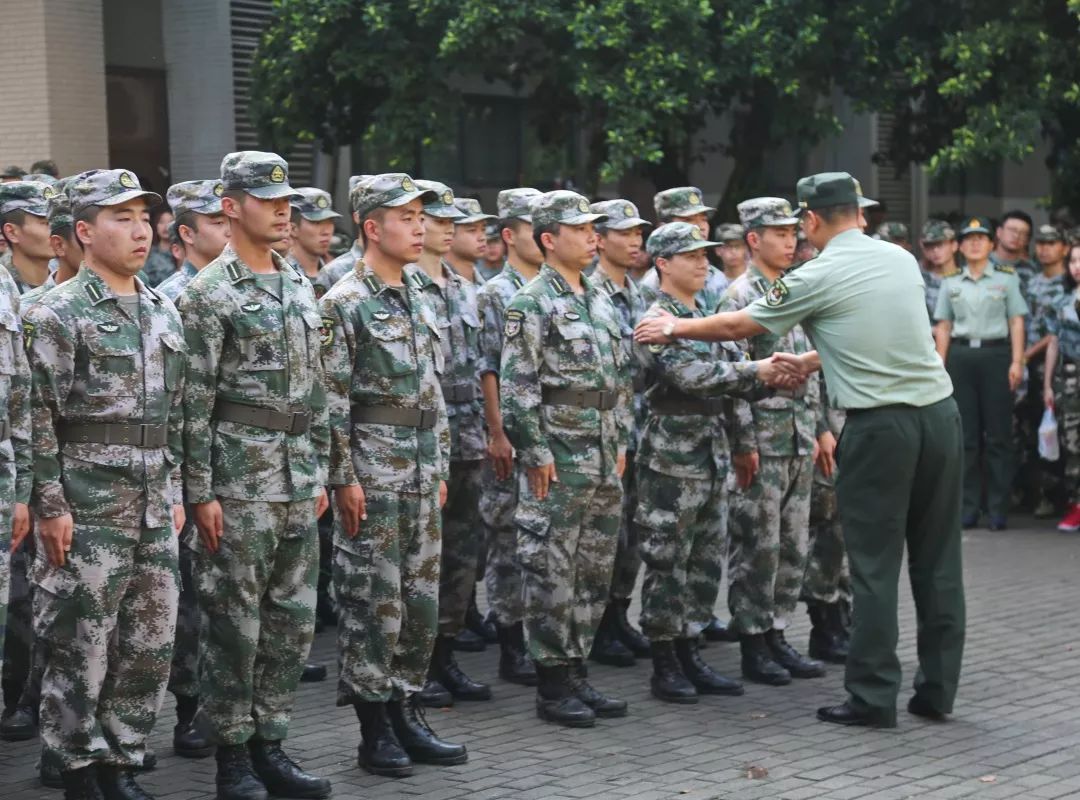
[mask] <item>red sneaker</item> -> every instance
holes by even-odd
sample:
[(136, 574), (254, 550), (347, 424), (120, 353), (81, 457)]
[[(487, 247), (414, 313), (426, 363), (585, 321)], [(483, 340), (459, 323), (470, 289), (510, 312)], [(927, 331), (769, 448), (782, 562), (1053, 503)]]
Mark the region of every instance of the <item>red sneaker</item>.
[(1057, 527), (1059, 531), (1068, 532), (1074, 532), (1080, 530), (1080, 504), (1073, 504), (1066, 515), (1059, 523)]

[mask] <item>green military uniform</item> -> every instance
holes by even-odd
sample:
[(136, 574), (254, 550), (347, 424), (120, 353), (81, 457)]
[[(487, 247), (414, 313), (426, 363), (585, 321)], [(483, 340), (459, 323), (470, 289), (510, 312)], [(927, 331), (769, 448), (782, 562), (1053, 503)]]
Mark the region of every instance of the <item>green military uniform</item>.
[[(1059, 298), (1051, 314), (1046, 321), (1048, 333), (1058, 338), (1059, 358), (1053, 380), (1055, 399), (1054, 408), (1058, 421), (1063, 467), (1065, 497), (1071, 516), (1076, 517), (1076, 512), (1080, 505), (1080, 316), (1077, 309), (1078, 296), (1075, 291)], [(1080, 525), (1080, 519), (1064, 521), (1059, 529), (1068, 531), (1077, 530)]]
[[(317, 222), (342, 218), (340, 214), (332, 209), (332, 196), (324, 190), (314, 187), (301, 187), (297, 189), (298, 195), (290, 202), (293, 210), (299, 212), (302, 218), (311, 222)], [(296, 269), (307, 277), (312, 286), (317, 298), (321, 298), (331, 287), (327, 285), (329, 279), (323, 280), (328, 263), (324, 263), (320, 257), (318, 264), (318, 271), (315, 277), (308, 276), (295, 258), (290, 257), (290, 261)]]
[[(1011, 356), (1009, 319), (1029, 313), (1017, 277), (1010, 267), (987, 265), (985, 272), (976, 279), (967, 267), (944, 278), (935, 313), (935, 320), (952, 322), (952, 336), (946, 363), (964, 426), (965, 473), (963, 511), (965, 520), (972, 521), (978, 517), (982, 488), (979, 448), (984, 447), (987, 472), (987, 509), (992, 519), (1004, 517), (1008, 511), (1013, 473), (1012, 418), (1012, 393), (1007, 382)], [(988, 220), (975, 217), (959, 231), (960, 238), (972, 233), (992, 234)]]
[[(100, 763), (125, 769), (141, 765), (168, 675), (178, 598), (177, 547), (171, 508), (181, 500), (182, 417), (180, 410), (187, 358), (179, 315), (169, 301), (137, 280), (135, 295), (118, 298), (98, 274), (84, 266), (76, 277), (46, 294), (27, 312), (24, 324), (33, 383), (35, 512), (41, 520), (72, 513), (75, 525), (71, 548), (62, 567), (46, 562), (40, 539), (33, 577), (35, 585), (35, 631), (48, 649), (41, 699), (41, 729), (44, 745), (57, 754), (68, 772)], [(141, 190), (135, 177), (125, 170), (93, 170), (80, 175), (66, 187), (75, 215), (84, 207), (114, 205), (145, 197), (160, 203), (160, 196)]]
[[(24, 179), (20, 181), (0, 183), (0, 219), (10, 211), (21, 210), (27, 214), (44, 218), (47, 214), (47, 201), (56, 195), (55, 187), (44, 182)], [(0, 267), (5, 268), (17, 286), (18, 293), (22, 295), (37, 287), (30, 285), (23, 280), (13, 260), (13, 251), (10, 249), (0, 257)]]

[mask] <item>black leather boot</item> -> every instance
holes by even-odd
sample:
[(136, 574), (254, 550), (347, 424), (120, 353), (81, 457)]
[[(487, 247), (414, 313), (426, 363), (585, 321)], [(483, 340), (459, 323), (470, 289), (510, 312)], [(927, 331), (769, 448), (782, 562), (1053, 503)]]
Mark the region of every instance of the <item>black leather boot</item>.
[(767, 685), (778, 686), (790, 684), (792, 678), (791, 674), (775, 660), (762, 634), (753, 634), (740, 636), (741, 660), (741, 668), (743, 676), (750, 681)]
[(456, 700), (469, 701), (484, 701), (493, 699), (490, 686), (473, 680), (461, 670), (454, 657), (452, 637), (439, 635), (436, 639), (428, 675), (444, 686)]
[(783, 631), (774, 629), (764, 634), (764, 639), (775, 661), (788, 671), (795, 678), (808, 678), (823, 677), (826, 673), (825, 665), (819, 661), (808, 658), (800, 654), (786, 641)]
[(391, 700), (386, 705), (390, 722), (404, 750), (414, 762), (447, 766), (467, 763), (468, 757), (465, 746), (440, 739), (428, 724), (422, 709), (415, 696), (412, 695), (403, 700)]
[[(64, 788), (64, 783), (61, 770), (63, 764), (58, 755), (53, 751), (43, 747), (38, 764), (39, 780), (42, 786), (55, 789)], [(97, 776), (95, 767), (94, 780), (96, 786)]]
[(574, 695), (593, 710), (597, 717), (606, 718), (613, 718), (627, 716), (627, 701), (616, 698), (609, 697), (601, 693), (588, 683), (584, 666), (581, 661), (576, 661), (568, 672), (569, 678)]
[(459, 633), (454, 639), (454, 649), (463, 652), (482, 652), (486, 650), (486, 643), (483, 638), (471, 630), (467, 628)]
[(402, 747), (389, 721), (386, 704), (382, 702), (358, 702), (354, 705), (361, 729), (362, 742), (358, 748), (358, 765), (372, 774), (391, 777), (405, 777), (412, 774), (412, 761)]
[(709, 641), (726, 642), (735, 642), (739, 641), (739, 636), (729, 629), (727, 625), (714, 616), (710, 621), (703, 631), (704, 638)]
[[(838, 604), (827, 604), (810, 601), (807, 605), (807, 611), (812, 623), (808, 646), (809, 657), (831, 663), (844, 664), (847, 656), (847, 645), (842, 636), (842, 631), (837, 630), (836, 622), (839, 618)], [(833, 606), (837, 606), (837, 612), (833, 614)]]
[(177, 723), (174, 727), (173, 741), (174, 753), (178, 756), (189, 758), (205, 758), (213, 753), (214, 748), (205, 716), (198, 714), (198, 698), (176, 695)]
[(741, 684), (718, 673), (702, 659), (698, 646), (698, 637), (675, 639), (674, 648), (683, 673), (699, 693), (720, 695), (737, 696), (744, 694), (744, 689)]
[(666, 702), (685, 704), (693, 704), (698, 702), (698, 694), (694, 686), (683, 673), (674, 649), (674, 643), (670, 641), (652, 640), (651, 645), (653, 672), (650, 681), (651, 692), (656, 698)]
[(20, 705), (16, 705), (5, 710), (0, 720), (0, 739), (7, 741), (23, 741), (31, 739), (37, 736), (38, 731), (36, 715), (33, 708)]
[(454, 697), (444, 685), (438, 680), (433, 677), (429, 666), (429, 674), (422, 689), (417, 695), (420, 702), (427, 707), (440, 709), (453, 707), (454, 702)]
[(627, 667), (635, 665), (635, 657), (633, 652), (618, 638), (613, 619), (615, 613), (610, 602), (605, 608), (595, 634), (589, 657), (593, 661), (612, 666)]
[(311, 663), (305, 663), (300, 679), (301, 682), (321, 682), (326, 679), (328, 673), (327, 668), (323, 665)]
[(538, 680), (536, 705), (538, 718), (568, 727), (591, 727), (595, 725), (596, 715), (592, 708), (586, 704), (574, 694), (569, 678), (569, 668), (566, 664), (546, 667), (535, 663)]
[(141, 766), (137, 768), (138, 771), (149, 772), (156, 769), (158, 761), (155, 751), (148, 746), (145, 749), (143, 759)]
[(103, 795), (98, 780), (98, 768), (96, 764), (78, 769), (71, 770), (60, 773), (64, 795), (64, 800), (103, 800)]
[(284, 753), (280, 741), (252, 740), (249, 744), (249, 750), (254, 771), (263, 783), (269, 793), (281, 797), (320, 800), (329, 796), (331, 792), (331, 783), (328, 779), (315, 776), (303, 770)]
[(648, 638), (631, 624), (628, 618), (628, 612), (630, 604), (630, 598), (624, 599), (613, 599), (611, 603), (613, 616), (612, 621), (613, 631), (617, 639), (638, 658), (647, 658), (650, 654), (650, 642)]
[(217, 772), (216, 776), (217, 800), (267, 800), (268, 794), (264, 785), (254, 772), (247, 744), (219, 745), (216, 752)]
[(537, 675), (532, 663), (527, 656), (524, 640), (523, 623), (519, 622), (510, 626), (497, 626), (500, 648), (499, 675), (503, 680), (525, 686), (536, 686), (538, 681)]
[(98, 781), (104, 800), (153, 800), (153, 796), (148, 793), (136, 782), (135, 777), (136, 769), (129, 767), (120, 767), (102, 764), (98, 768)]
[(482, 616), (476, 604), (476, 593), (474, 589), (466, 615), (465, 626), (483, 640), (485, 644), (497, 642), (496, 626), (491, 618)]

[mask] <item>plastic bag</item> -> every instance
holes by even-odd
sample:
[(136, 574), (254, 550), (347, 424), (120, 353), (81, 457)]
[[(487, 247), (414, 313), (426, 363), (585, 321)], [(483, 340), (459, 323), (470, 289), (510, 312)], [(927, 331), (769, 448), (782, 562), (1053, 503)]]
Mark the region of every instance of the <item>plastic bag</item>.
[(1058, 425), (1053, 409), (1048, 407), (1045, 411), (1038, 430), (1038, 450), (1040, 458), (1047, 461), (1053, 462), (1058, 460), (1060, 456), (1058, 434)]

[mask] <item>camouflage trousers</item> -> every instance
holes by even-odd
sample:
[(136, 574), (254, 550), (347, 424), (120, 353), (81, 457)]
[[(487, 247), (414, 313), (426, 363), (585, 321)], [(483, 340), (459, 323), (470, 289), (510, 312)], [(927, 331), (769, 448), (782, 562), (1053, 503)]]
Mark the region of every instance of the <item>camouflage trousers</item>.
[[(1058, 499), (1062, 483), (1061, 462), (1047, 462), (1038, 455), (1038, 429), (1045, 409), (1042, 391), (1044, 371), (1041, 363), (1029, 365), (1027, 392), (1013, 408), (1013, 423), (1014, 451), (1016, 455), (1014, 489), (1020, 491), (1024, 501), (1036, 506), (1044, 499)], [(1072, 365), (1075, 376), (1075, 365), (1063, 364), (1064, 369)]]
[(67, 771), (96, 763), (135, 767), (142, 764), (146, 742), (160, 709), (169, 673), (178, 598), (177, 537), (171, 527), (135, 529), (76, 523), (65, 565), (57, 568), (46, 561), (40, 542), (33, 568), (35, 633), (48, 650), (41, 687), (40, 726), (43, 746), (54, 753)]
[(814, 466), (810, 456), (779, 457), (762, 455), (756, 476), (747, 490), (737, 490), (731, 500), (729, 522), (732, 548), (728, 598), (732, 629), (741, 634), (759, 634), (772, 629), (783, 630), (795, 609), (800, 593), (806, 566), (811, 487)]
[(197, 539), (195, 579), (198, 604), (202, 613), (199, 706), (211, 723), (218, 744), (241, 744), (252, 738), (279, 740), (286, 738), (297, 685), (314, 637), (315, 586), (318, 566), (318, 542), (314, 499), (272, 502), (220, 498), (225, 527), (216, 552), (211, 552)]
[[(193, 522), (187, 522), (181, 536), (179, 556), (180, 591), (172, 660), (168, 688), (175, 696), (197, 698), (199, 694), (199, 643), (201, 619), (194, 577), (195, 556), (190, 543), (199, 536)], [(189, 512), (189, 519), (193, 519)]]
[(15, 493), (15, 474), (14, 463), (0, 464), (0, 527), (0, 674), (4, 668), (4, 656), (8, 609), (12, 531), (13, 519), (13, 500)]
[(1054, 382), (1055, 394), (1055, 412), (1058, 420), (1061, 457), (1063, 461), (1066, 498), (1069, 504), (1080, 504), (1080, 364), (1069, 361), (1062, 363), (1061, 369)]
[(438, 625), (438, 602), (441, 547), (441, 521), (437, 483), (424, 493), (366, 490), (366, 519), (355, 539), (346, 537), (338, 527), (335, 531), (333, 579), (339, 605), (338, 650), (340, 668), (337, 705), (350, 705), (360, 701), (383, 702), (395, 695), (417, 693), (424, 684)]
[(499, 624), (505, 626), (513, 625), (523, 620), (523, 592), (521, 567), (517, 555), (517, 528), (514, 521), (518, 498), (519, 468), (515, 465), (514, 473), (506, 480), (500, 481), (495, 478), (492, 468), (488, 462), (484, 467), (479, 508), (487, 540), (487, 555), (484, 575), (487, 603)]
[(640, 535), (634, 520), (638, 502), (637, 477), (633, 452), (628, 452), (625, 471), (622, 478), (623, 496), (621, 521), (614, 565), (610, 596), (614, 600), (627, 600), (633, 592), (642, 563), (639, 539)]
[(839, 516), (836, 491), (832, 478), (826, 478), (820, 471), (815, 469), (811, 495), (809, 526), (809, 547), (800, 600), (830, 604), (851, 599), (850, 576)]
[(477, 580), (477, 564), (481, 553), (484, 535), (479, 518), (479, 507), (483, 461), (451, 461), (447, 500), (441, 511), (442, 525), (442, 541), (438, 614), (438, 634), (455, 637), (463, 628), (466, 614)]
[(622, 508), (622, 484), (614, 474), (602, 477), (562, 470), (543, 501), (534, 499), (522, 469), (515, 521), (518, 529), (518, 556), (522, 567), (525, 633), (530, 656), (543, 666), (568, 665), (574, 659), (583, 659), (590, 650), (597, 626), (608, 601)]
[(30, 676), (33, 650), (32, 588), (30, 583), (28, 571), (33, 558), (33, 548), (28, 538), (18, 550), (10, 554), (6, 636), (3, 642), (2, 671), (3, 701), (7, 709), (19, 704), (23, 689)]
[(641, 556), (645, 566), (640, 623), (642, 630), (649, 639), (659, 641), (698, 636), (711, 620), (722, 577), (725, 548), (727, 505), (726, 473), (708, 480), (678, 478), (656, 472), (644, 466), (638, 469), (639, 498), (636, 515), (641, 541)]

